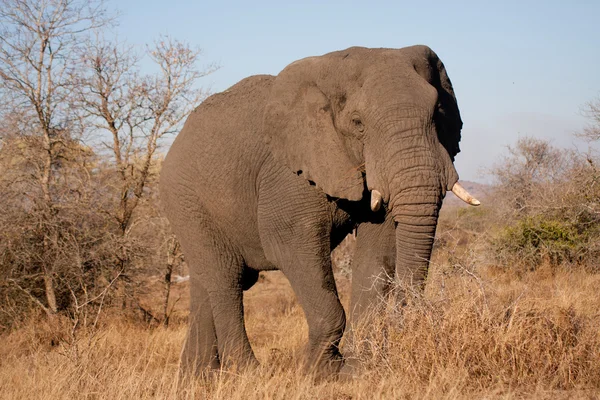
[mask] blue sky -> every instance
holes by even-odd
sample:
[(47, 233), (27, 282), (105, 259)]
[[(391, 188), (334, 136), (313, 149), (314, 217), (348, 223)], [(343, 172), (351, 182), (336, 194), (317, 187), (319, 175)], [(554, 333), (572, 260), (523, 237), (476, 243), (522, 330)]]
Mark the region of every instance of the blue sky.
[(572, 136), (587, 123), (579, 112), (584, 103), (600, 96), (600, 37), (597, 26), (600, 22), (600, 1), (436, 1), (304, 1), (300, 2), (270, 1), (202, 1), (110, 0), (109, 6), (122, 12), (117, 32), (122, 39), (141, 46), (165, 33), (203, 49), (203, 63), (217, 62), (222, 69), (203, 79), (202, 85), (218, 92), (253, 74), (276, 74), (288, 64), (297, 59), (358, 45), (370, 47), (402, 47), (415, 44), (427, 44), (438, 54), (445, 64), (454, 86), (464, 122), (462, 149), (455, 162), (462, 180), (486, 181), (480, 172), (494, 163), (518, 137), (532, 136), (550, 139), (556, 145), (584, 149), (588, 146)]

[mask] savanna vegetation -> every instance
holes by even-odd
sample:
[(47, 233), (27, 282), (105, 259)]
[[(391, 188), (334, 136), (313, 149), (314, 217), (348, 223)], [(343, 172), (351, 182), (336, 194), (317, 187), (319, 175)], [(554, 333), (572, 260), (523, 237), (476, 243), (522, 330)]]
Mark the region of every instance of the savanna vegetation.
[[(198, 87), (201, 77), (215, 70), (215, 66), (198, 67), (199, 51), (171, 37), (161, 37), (141, 51), (115, 40), (110, 28), (119, 20), (107, 12), (103, 1), (53, 0), (1, 0), (0, 21), (0, 397), (9, 399), (134, 398), (296, 399), (447, 398), (598, 398), (600, 391), (600, 157), (594, 153), (563, 149), (541, 139), (523, 138), (513, 145), (489, 172), (490, 185), (480, 185), (476, 193), (484, 205), (470, 209), (448, 202), (442, 209), (426, 291), (416, 292), (399, 308), (392, 292), (368, 324), (359, 330), (355, 351), (364, 366), (364, 374), (352, 381), (316, 381), (298, 372), (308, 331), (303, 314), (285, 277), (277, 272), (263, 273), (258, 283), (245, 294), (245, 304), (248, 334), (263, 367), (237, 375), (225, 371), (207, 381), (180, 382), (177, 365), (186, 329), (188, 293), (185, 259), (158, 208), (156, 181), (169, 137), (180, 129), (183, 119), (208, 94)], [(346, 307), (349, 303), (353, 245), (352, 235), (333, 253), (338, 289)], [(597, 98), (583, 107), (590, 124), (580, 135), (591, 142), (600, 141), (600, 102)], [(141, 64), (153, 65), (151, 74), (143, 72)]]

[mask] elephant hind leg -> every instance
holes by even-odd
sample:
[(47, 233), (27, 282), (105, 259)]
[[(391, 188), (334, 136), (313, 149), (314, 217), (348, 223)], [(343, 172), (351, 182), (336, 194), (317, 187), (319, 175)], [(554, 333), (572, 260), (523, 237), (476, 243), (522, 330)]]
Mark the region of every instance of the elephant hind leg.
[(243, 259), (234, 249), (227, 238), (213, 225), (206, 224), (195, 230), (187, 230), (178, 234), (182, 243), (182, 247), (190, 266), (190, 316), (188, 336), (182, 355), (182, 369), (199, 375), (213, 368), (243, 367), (258, 364), (248, 340), (244, 325), (242, 297), (243, 293), (245, 264)]
[(210, 299), (214, 328), (216, 335), (219, 358), (222, 368), (242, 369), (249, 366), (257, 366), (258, 362), (250, 345), (244, 323), (243, 290), (245, 285), (252, 285), (255, 279), (245, 264), (243, 258), (229, 245), (226, 239), (220, 237), (219, 241), (211, 242), (211, 246), (206, 246), (203, 259), (204, 268), (200, 270)]
[(181, 356), (181, 374), (186, 377), (202, 375), (212, 370), (216, 370), (220, 369), (220, 364), (218, 352), (217, 341), (213, 318), (212, 309), (207, 291), (202, 284), (192, 279), (193, 292), (191, 300), (188, 332)]

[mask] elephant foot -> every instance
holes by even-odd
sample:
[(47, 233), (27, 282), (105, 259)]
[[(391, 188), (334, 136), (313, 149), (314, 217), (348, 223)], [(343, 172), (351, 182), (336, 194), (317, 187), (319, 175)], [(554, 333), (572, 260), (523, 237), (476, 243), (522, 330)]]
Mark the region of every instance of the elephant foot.
[(346, 382), (353, 381), (359, 378), (362, 374), (362, 370), (363, 370), (362, 366), (360, 362), (357, 358), (351, 357), (345, 360), (344, 364), (340, 370), (338, 374), (338, 379)]
[(236, 359), (231, 359), (222, 364), (222, 370), (231, 372), (237, 374), (245, 373), (249, 371), (254, 371), (260, 368), (261, 365), (252, 353), (252, 354), (244, 357), (240, 357)]
[(216, 368), (207, 367), (193, 370), (187, 369), (180, 369), (179, 374), (179, 384), (178, 386), (183, 388), (188, 387), (194, 382), (209, 382), (214, 381), (220, 376), (222, 372), (221, 368)]
[(336, 357), (328, 360), (324, 360), (315, 365), (310, 366), (310, 364), (305, 369), (307, 373), (312, 374), (316, 383), (333, 379), (336, 379), (339, 373), (342, 369), (344, 364), (344, 359), (340, 356), (336, 356)]

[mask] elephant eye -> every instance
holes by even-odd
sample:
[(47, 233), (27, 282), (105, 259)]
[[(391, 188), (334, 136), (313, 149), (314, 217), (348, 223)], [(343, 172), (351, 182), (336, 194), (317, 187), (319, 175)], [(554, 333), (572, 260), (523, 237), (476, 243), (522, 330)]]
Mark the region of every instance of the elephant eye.
[(353, 116), (352, 119), (352, 123), (356, 130), (363, 133), (365, 128), (363, 123), (359, 116)]

